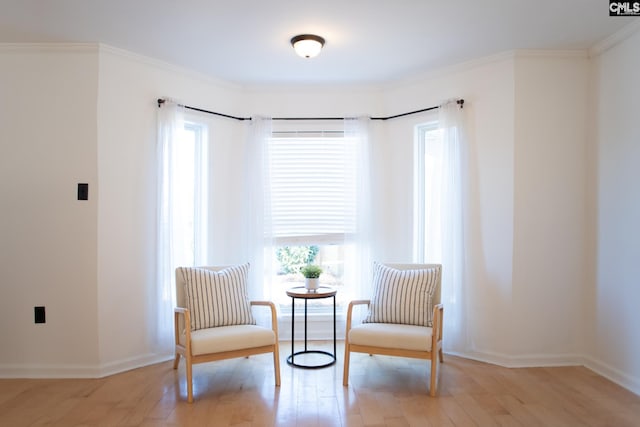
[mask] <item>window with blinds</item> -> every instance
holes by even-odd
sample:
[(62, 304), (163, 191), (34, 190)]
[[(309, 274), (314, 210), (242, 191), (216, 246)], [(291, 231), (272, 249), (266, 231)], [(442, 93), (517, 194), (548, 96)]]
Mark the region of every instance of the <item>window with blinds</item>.
[(312, 244), (342, 244), (347, 236), (355, 231), (356, 210), (355, 201), (355, 162), (355, 142), (341, 135), (334, 137), (293, 137), (271, 138), (269, 146), (269, 162), (272, 236), (277, 245)]
[[(349, 138), (345, 138), (342, 131), (331, 131), (310, 135), (304, 132), (297, 131), (270, 139), (268, 150), (268, 171), (271, 237), (274, 244), (272, 248), (272, 285), (276, 291), (272, 292), (273, 298), (283, 307), (291, 305), (291, 300), (286, 295), (286, 289), (303, 284), (303, 279), (299, 269), (306, 264), (317, 264), (323, 269), (319, 283), (341, 289), (344, 285), (344, 258), (353, 252), (353, 244), (346, 244), (350, 235), (356, 231), (356, 142)], [(315, 314), (331, 313), (331, 299), (323, 299), (310, 310)], [(338, 304), (344, 303), (338, 298)]]

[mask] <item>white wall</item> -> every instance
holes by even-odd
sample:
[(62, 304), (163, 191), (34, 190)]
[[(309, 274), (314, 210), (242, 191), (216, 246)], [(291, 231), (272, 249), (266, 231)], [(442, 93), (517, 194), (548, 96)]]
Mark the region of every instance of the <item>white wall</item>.
[(640, 193), (637, 186), (640, 181), (640, 129), (638, 125), (638, 113), (640, 109), (640, 87), (637, 82), (640, 71), (640, 27), (636, 25), (634, 34), (598, 55), (593, 61), (594, 99), (594, 158), (592, 182), (594, 182), (595, 203), (596, 278), (589, 306), (590, 321), (587, 334), (589, 366), (628, 387), (640, 394), (640, 289)]
[[(97, 187), (96, 110), (98, 57), (95, 48), (84, 46), (53, 47), (0, 45), (0, 193), (2, 202), (0, 228), (0, 349), (0, 375), (17, 376), (50, 375), (53, 366), (58, 377), (68, 374), (94, 376), (97, 359), (97, 217), (98, 195)], [(89, 183), (89, 201), (77, 201), (77, 183)], [(46, 324), (34, 324), (34, 306), (46, 306)]]
[(515, 56), (515, 142), (513, 284), (513, 316), (511, 322), (511, 353), (521, 364), (532, 358), (538, 363), (554, 364), (576, 363), (582, 350), (582, 312), (580, 303), (586, 280), (585, 266), (587, 253), (586, 192), (586, 141), (588, 90), (588, 59), (585, 52), (526, 52)]
[[(248, 87), (244, 89), (245, 103), (244, 108), (247, 114), (256, 114), (274, 117), (337, 117), (367, 115), (376, 115), (381, 109), (381, 101), (379, 89), (375, 87), (352, 85), (348, 86), (312, 85), (291, 85), (289, 86), (257, 87)], [(280, 122), (274, 122), (274, 127), (283, 124)]]

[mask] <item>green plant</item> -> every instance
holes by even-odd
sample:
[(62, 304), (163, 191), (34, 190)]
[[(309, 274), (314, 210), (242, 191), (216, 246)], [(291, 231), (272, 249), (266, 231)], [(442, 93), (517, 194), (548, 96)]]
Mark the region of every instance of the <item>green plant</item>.
[(322, 270), (320, 266), (316, 265), (304, 265), (300, 270), (300, 271), (306, 279), (307, 278), (319, 278), (322, 272)]

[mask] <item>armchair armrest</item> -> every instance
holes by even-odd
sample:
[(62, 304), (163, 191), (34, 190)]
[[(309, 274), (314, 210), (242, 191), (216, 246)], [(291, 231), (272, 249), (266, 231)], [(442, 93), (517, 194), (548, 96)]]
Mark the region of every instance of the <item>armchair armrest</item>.
[[(186, 308), (182, 307), (174, 307), (174, 317), (176, 321), (175, 324), (177, 330), (179, 325), (180, 327), (181, 326), (185, 329), (191, 329), (186, 327), (188, 326), (186, 325), (190, 325), (190, 310)], [(179, 324), (178, 321), (181, 317), (184, 323), (180, 325)]]
[(184, 331), (186, 340), (185, 341), (189, 352), (190, 352), (190, 345), (191, 339), (190, 335), (191, 331), (190, 310), (186, 308), (182, 307), (174, 307), (174, 332), (175, 344), (179, 346), (180, 340), (180, 331), (181, 327)]
[(271, 319), (272, 329), (276, 336), (276, 342), (278, 342), (278, 326), (277, 319), (276, 308), (274, 303), (270, 301), (259, 301), (250, 301), (251, 306), (268, 306), (271, 311)]
[(432, 348), (437, 348), (438, 344), (441, 345), (443, 334), (443, 304), (435, 304), (433, 310), (432, 338)]
[(346, 331), (347, 337), (351, 328), (352, 320), (352, 315), (353, 307), (357, 305), (368, 305), (370, 304), (370, 300), (354, 300), (349, 303), (347, 312), (346, 327)]

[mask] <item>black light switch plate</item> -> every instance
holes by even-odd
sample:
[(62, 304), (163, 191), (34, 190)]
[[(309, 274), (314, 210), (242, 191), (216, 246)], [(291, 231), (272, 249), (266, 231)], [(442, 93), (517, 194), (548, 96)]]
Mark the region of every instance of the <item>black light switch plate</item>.
[(37, 306), (35, 307), (34, 308), (34, 320), (36, 324), (39, 323), (46, 323), (46, 319), (45, 308), (44, 306)]
[(88, 200), (88, 183), (79, 183), (78, 185), (77, 196), (78, 200)]

